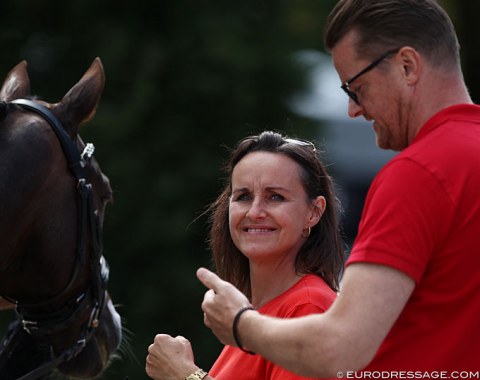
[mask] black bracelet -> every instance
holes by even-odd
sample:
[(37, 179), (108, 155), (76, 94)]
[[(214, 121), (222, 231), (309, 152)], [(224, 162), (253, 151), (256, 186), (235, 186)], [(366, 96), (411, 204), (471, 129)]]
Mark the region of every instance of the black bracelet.
[(238, 311), (234, 318), (233, 323), (233, 335), (235, 342), (240, 349), (246, 353), (253, 355), (255, 355), (255, 353), (251, 351), (247, 350), (243, 348), (239, 338), (237, 328), (238, 328), (238, 324), (240, 317), (245, 311), (250, 310), (256, 310), (252, 307), (250, 306), (242, 308)]

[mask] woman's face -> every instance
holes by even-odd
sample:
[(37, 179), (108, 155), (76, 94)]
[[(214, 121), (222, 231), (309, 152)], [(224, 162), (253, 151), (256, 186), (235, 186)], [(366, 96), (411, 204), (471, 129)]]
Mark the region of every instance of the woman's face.
[(301, 167), (294, 161), (285, 155), (276, 153), (264, 152), (253, 152), (242, 158), (234, 168), (232, 174), (232, 194), (229, 206), (229, 227), (233, 241), (239, 250), (250, 260), (260, 262), (265, 261), (294, 260), (299, 249), (305, 240), (302, 236), (308, 227), (312, 227), (318, 222), (325, 207), (325, 198), (320, 196), (313, 201), (309, 200), (301, 181)]

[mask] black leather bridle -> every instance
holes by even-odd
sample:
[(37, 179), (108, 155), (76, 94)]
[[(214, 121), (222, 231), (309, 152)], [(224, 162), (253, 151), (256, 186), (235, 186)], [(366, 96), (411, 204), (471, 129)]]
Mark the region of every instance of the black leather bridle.
[[(50, 360), (24, 375), (16, 380), (34, 380), (46, 375), (63, 362), (70, 360), (80, 353), (93, 335), (99, 323), (99, 317), (105, 306), (106, 292), (109, 273), (108, 265), (102, 255), (101, 227), (100, 216), (94, 205), (92, 185), (86, 181), (85, 168), (94, 151), (93, 144), (87, 144), (83, 152), (79, 152), (76, 146), (57, 117), (48, 109), (35, 101), (24, 99), (16, 99), (10, 103), (37, 114), (44, 118), (53, 129), (61, 145), (67, 161), (69, 169), (76, 180), (77, 204), (77, 240), (73, 273), (68, 284), (61, 293), (47, 300), (38, 303), (26, 304), (13, 300), (16, 304), (17, 326), (21, 326), (27, 333), (36, 338), (43, 338), (55, 332), (64, 330), (75, 323), (91, 309), (89, 318), (76, 342), (70, 347), (58, 354), (54, 354), (53, 346), (45, 347), (49, 352)], [(45, 309), (56, 304), (68, 294), (76, 282), (80, 269), (85, 262), (89, 262), (91, 276), (91, 280), (86, 289), (70, 298), (61, 309), (45, 313)], [(0, 352), (7, 350), (10, 342), (8, 335), (12, 337), (16, 334), (10, 333), (4, 338)], [(87, 256), (90, 250), (91, 256)]]

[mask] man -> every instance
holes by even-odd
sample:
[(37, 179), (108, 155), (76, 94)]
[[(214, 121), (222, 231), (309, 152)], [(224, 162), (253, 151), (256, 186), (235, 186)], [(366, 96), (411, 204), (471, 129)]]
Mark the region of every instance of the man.
[[(461, 73), (457, 38), (448, 14), (433, 0), (340, 0), (328, 18), (325, 40), (342, 83), (342, 88), (350, 98), (348, 112), (351, 117), (362, 117), (372, 122), (379, 148), (401, 151), (376, 177), (368, 194), (357, 237), (347, 264), (339, 297), (325, 314), (287, 320), (273, 319), (244, 308), (250, 306), (249, 301), (231, 285), (205, 269), (200, 268), (196, 275), (209, 289), (202, 304), (206, 323), (223, 343), (243, 347), (304, 376), (329, 377), (347, 377), (348, 371), (413, 371), (402, 376), (434, 376), (433, 371), (444, 371), (441, 376), (458, 376), (458, 371), (475, 371), (478, 377), (480, 366), (480, 228), (480, 106), (473, 105)], [(232, 328), (235, 317), (235, 340)]]

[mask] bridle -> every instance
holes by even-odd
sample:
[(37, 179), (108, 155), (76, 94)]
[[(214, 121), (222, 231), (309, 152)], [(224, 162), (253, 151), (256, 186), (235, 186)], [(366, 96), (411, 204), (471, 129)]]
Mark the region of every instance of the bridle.
[[(92, 185), (86, 181), (85, 168), (95, 149), (92, 144), (86, 144), (85, 148), (81, 154), (61, 123), (55, 115), (47, 108), (36, 102), (26, 99), (18, 99), (9, 102), (37, 114), (44, 118), (54, 131), (61, 145), (67, 161), (69, 169), (76, 181), (77, 205), (77, 240), (73, 273), (68, 284), (60, 294), (41, 302), (26, 304), (3, 297), (16, 303), (17, 321), (26, 332), (36, 338), (41, 338), (70, 327), (91, 308), (88, 323), (83, 327), (79, 337), (74, 344), (55, 356), (52, 345), (47, 345), (45, 349), (49, 351), (50, 360), (16, 380), (34, 380), (46, 375), (63, 362), (70, 360), (80, 353), (94, 334), (99, 322), (99, 317), (105, 306), (106, 292), (109, 274), (109, 268), (102, 254), (101, 227), (100, 216), (94, 205)], [(89, 261), (91, 276), (91, 282), (80, 294), (76, 293), (65, 304), (62, 308), (46, 313), (44, 309), (56, 304), (67, 295), (75, 284), (81, 268), (88, 258), (88, 251), (92, 252)], [(0, 348), (0, 353), (6, 350), (14, 335), (11, 330), (4, 339)]]

